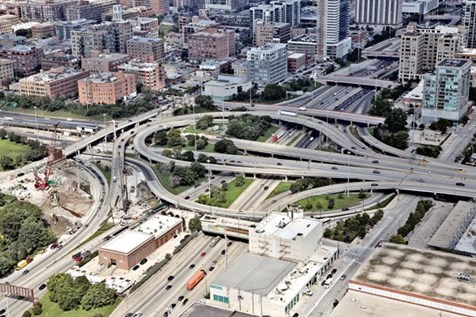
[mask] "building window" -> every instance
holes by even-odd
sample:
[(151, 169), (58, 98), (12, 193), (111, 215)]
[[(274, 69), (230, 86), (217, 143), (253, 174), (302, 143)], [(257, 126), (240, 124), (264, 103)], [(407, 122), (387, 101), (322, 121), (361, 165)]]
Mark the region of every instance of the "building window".
[(229, 298), (227, 297), (222, 296), (214, 294), (213, 296), (213, 300), (216, 301), (221, 302), (227, 304), (229, 303)]

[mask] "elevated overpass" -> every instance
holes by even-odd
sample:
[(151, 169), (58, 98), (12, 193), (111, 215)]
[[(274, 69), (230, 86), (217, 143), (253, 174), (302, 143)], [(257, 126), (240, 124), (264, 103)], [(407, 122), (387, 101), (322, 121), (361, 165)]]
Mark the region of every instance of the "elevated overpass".
[(365, 77), (356, 77), (333, 75), (325, 75), (327, 76), (320, 77), (317, 81), (324, 84), (345, 84), (360, 87), (368, 87), (373, 88), (377, 87), (384, 88), (395, 88), (399, 84), (392, 81), (377, 79), (372, 79)]

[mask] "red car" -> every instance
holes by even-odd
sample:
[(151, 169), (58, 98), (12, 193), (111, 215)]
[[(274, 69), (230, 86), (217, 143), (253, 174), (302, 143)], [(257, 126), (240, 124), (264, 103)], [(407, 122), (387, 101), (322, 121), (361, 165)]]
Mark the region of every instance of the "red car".
[(202, 257), (206, 255), (206, 252), (203, 252), (199, 255)]

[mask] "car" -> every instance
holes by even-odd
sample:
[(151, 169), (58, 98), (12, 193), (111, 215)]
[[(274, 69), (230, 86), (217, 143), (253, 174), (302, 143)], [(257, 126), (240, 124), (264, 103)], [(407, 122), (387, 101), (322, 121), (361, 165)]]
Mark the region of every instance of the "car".
[(17, 174), (17, 177), (20, 177), (25, 175), (25, 173), (21, 172)]
[(133, 317), (138, 317), (142, 316), (142, 312), (141, 311), (137, 311), (139, 312), (134, 313)]
[(169, 314), (167, 310), (166, 313), (165, 311), (163, 316), (165, 317), (168, 317)]
[(29, 270), (27, 269), (23, 271), (22, 274), (23, 275), (25, 275), (29, 273)]
[(335, 166), (331, 166), (333, 167), (330, 169), (334, 170), (338, 170), (339, 169)]
[(378, 184), (376, 183), (372, 183), (371, 186), (378, 186)]
[(344, 207), (340, 210), (343, 211), (347, 211), (350, 209), (348, 207)]
[(177, 306), (175, 305), (177, 304), (173, 303), (170, 305), (171, 309), (173, 309)]
[(127, 317), (133, 317), (133, 313), (128, 313), (124, 316)]
[(371, 173), (376, 174), (380, 174), (380, 171), (376, 170), (372, 170), (374, 171)]
[(5, 313), (5, 309), (1, 309), (0, 311), (0, 315), (1, 313), (2, 315)]
[(184, 305), (188, 302), (188, 298), (185, 298), (183, 301), (183, 305)]
[(456, 185), (457, 186), (465, 186), (465, 183), (461, 182), (457, 182)]
[(278, 166), (282, 166), (283, 164), (279, 162), (277, 164)]
[[(38, 286), (38, 288), (40, 291), (45, 289), (46, 288), (46, 284), (41, 284), (39, 288)], [(1, 310), (0, 312), (1, 314)]]
[(195, 266), (195, 264), (191, 264), (189, 267), (189, 269), (193, 269)]
[(175, 277), (172, 275), (170, 275), (167, 279), (168, 281), (172, 281)]
[(204, 252), (203, 250), (200, 255), (202, 257), (204, 257), (206, 254), (205, 250)]
[(186, 196), (184, 199), (186, 200), (190, 199), (190, 196)]
[(172, 287), (172, 285), (170, 284), (165, 287), (166, 290), (170, 290)]
[(184, 299), (184, 296), (179, 296), (178, 299), (179, 303), (180, 302)]
[(132, 122), (132, 119), (129, 119), (128, 122)]
[(121, 145), (118, 145), (118, 148), (121, 148)]
[(210, 269), (209, 270), (210, 272), (214, 270), (215, 268), (216, 267), (212, 266), (208, 268)]
[(263, 190), (268, 190), (269, 188), (269, 186), (264, 186)]
[(226, 254), (226, 250), (224, 248), (221, 252), (222, 255), (225, 255)]
[(226, 183), (226, 180), (221, 180), (220, 184), (221, 182), (221, 184)]
[(348, 275), (344, 274), (340, 277), (340, 280), (345, 280), (347, 276)]
[(356, 150), (356, 147), (354, 146), (352, 146), (351, 149)]
[(109, 236), (107, 236), (102, 240), (107, 241), (111, 239), (111, 236), (107, 235)]
[(148, 260), (145, 258), (141, 260), (140, 263), (142, 265), (146, 264)]
[(229, 247), (233, 244), (232, 243), (230, 240), (227, 244), (227, 247)]
[(373, 160), (372, 163), (377, 164), (380, 162), (377, 160)]
[(299, 313), (296, 313), (292, 316), (295, 317), (299, 317)]
[(134, 271), (140, 268), (140, 266), (139, 265), (135, 265), (133, 268)]
[(337, 271), (337, 269), (335, 268), (330, 272), (333, 274), (335, 274)]

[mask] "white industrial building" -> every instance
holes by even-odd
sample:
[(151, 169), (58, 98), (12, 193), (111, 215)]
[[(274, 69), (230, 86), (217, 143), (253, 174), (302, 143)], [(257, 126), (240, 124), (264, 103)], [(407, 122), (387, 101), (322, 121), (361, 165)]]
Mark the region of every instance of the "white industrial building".
[(251, 87), (251, 81), (244, 78), (240, 77), (225, 75), (219, 75), (217, 80), (213, 80), (205, 83), (204, 88), (203, 95), (211, 96), (213, 100), (221, 101), (231, 99), (233, 95), (239, 93), (248, 91)]
[(405, 14), (417, 14), (424, 15), (435, 9), (439, 6), (439, 0), (404, 0), (402, 6), (402, 13)]
[(303, 218), (301, 212), (297, 218), (275, 213), (269, 215), (258, 224), (249, 234), (249, 253), (244, 255), (210, 284), (210, 298), (213, 304), (242, 312), (256, 315), (287, 316), (295, 312), (295, 307), (302, 298), (310, 294), (309, 287), (317, 282), (322, 275), (329, 269), (338, 254), (336, 248), (323, 247), (321, 244), (323, 231), (321, 222), (314, 219)]

